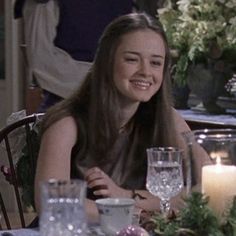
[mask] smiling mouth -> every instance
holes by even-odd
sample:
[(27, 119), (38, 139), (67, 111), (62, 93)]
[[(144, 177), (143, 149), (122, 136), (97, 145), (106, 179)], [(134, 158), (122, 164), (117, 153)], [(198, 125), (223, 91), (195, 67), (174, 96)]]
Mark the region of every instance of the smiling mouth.
[(149, 89), (151, 85), (151, 82), (146, 81), (142, 81), (134, 80), (130, 82), (135, 86), (135, 87), (140, 89), (145, 90)]

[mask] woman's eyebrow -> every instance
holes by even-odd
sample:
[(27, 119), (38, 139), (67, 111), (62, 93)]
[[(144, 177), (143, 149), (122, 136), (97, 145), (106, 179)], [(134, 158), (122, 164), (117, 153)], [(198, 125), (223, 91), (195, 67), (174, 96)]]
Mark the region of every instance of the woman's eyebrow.
[[(139, 52), (133, 51), (124, 51), (124, 54), (131, 54), (138, 55), (139, 57), (140, 53)], [(160, 58), (164, 59), (164, 56), (156, 54), (152, 54), (151, 57)]]
[(153, 54), (152, 57), (164, 59), (164, 56), (160, 55)]

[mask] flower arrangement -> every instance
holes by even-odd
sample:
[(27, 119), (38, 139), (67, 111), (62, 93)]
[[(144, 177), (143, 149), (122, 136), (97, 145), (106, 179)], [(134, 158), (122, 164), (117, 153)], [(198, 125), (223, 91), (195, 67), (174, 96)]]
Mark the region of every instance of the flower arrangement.
[(219, 70), (223, 70), (226, 65), (232, 70), (235, 70), (236, 66), (236, 0), (231, 0), (166, 0), (167, 3), (165, 7), (158, 10), (158, 16), (166, 32), (171, 48), (177, 51), (178, 57), (175, 67), (173, 78), (180, 84), (185, 84), (189, 65), (200, 63), (207, 63), (211, 60), (218, 60), (214, 65)]
[(234, 199), (232, 206), (225, 214), (225, 218), (222, 222), (217, 218), (212, 210), (208, 206), (208, 198), (198, 192), (194, 192), (185, 200), (186, 206), (183, 208), (175, 215), (172, 214), (171, 217), (166, 218), (159, 214), (154, 214), (149, 221), (146, 221), (143, 225), (144, 228), (149, 228), (147, 229), (152, 235), (161, 236), (224, 236), (232, 236), (236, 235), (236, 199)]

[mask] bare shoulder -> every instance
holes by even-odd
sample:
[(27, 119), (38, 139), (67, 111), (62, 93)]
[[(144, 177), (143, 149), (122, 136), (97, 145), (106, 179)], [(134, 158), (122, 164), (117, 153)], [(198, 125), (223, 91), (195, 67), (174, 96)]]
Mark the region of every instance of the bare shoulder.
[(45, 139), (50, 139), (59, 141), (60, 140), (66, 142), (72, 143), (74, 144), (77, 138), (77, 127), (76, 122), (72, 116), (68, 116), (59, 120), (50, 126), (45, 132), (43, 136), (47, 138)]
[(178, 130), (178, 131), (182, 132), (186, 131), (190, 131), (190, 129), (186, 122), (179, 112), (175, 109), (174, 108), (172, 109), (173, 113), (174, 121)]
[(57, 121), (52, 125), (51, 125), (49, 129), (61, 130), (66, 131), (71, 131), (75, 130), (77, 126), (75, 121), (73, 117), (72, 116), (69, 116), (65, 117)]

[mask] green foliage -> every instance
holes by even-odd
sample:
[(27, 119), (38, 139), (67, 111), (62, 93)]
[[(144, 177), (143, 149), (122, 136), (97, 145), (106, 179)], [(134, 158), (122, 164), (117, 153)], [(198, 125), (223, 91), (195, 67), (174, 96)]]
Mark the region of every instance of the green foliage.
[[(234, 0), (167, 0), (165, 8), (158, 9), (158, 16), (164, 27), (171, 48), (177, 50), (179, 55), (179, 59), (176, 63), (176, 73), (174, 79), (181, 84), (186, 83), (188, 64), (202, 62), (202, 60), (207, 61), (206, 58), (223, 60), (226, 63), (235, 63), (236, 57), (236, 1)], [(223, 53), (226, 51), (231, 52), (230, 57), (228, 53)]]
[(169, 219), (164, 217), (159, 214), (158, 214), (154, 216), (153, 217), (153, 222), (155, 222), (155, 229), (154, 231), (156, 235), (171, 236), (177, 235), (176, 234), (176, 232), (179, 227), (179, 224), (178, 219)]
[(219, 230), (219, 223), (216, 217), (212, 211), (208, 206), (207, 204), (208, 202), (208, 198), (205, 198), (201, 193), (195, 192), (194, 192), (190, 198), (186, 199), (186, 207), (182, 209), (180, 213), (181, 223), (181, 227), (192, 229), (198, 235), (213, 235), (218, 236), (222, 235)]
[(180, 211), (176, 217), (172, 218), (166, 218), (158, 213), (151, 218), (155, 225), (154, 231), (155, 235), (160, 236), (223, 236), (236, 236), (236, 200), (235, 198), (232, 207), (226, 216), (224, 223), (220, 223), (212, 210), (208, 206), (208, 200), (205, 196), (198, 192), (193, 192), (191, 196), (185, 199), (186, 206), (182, 209)]
[(186, 78), (187, 74), (187, 70), (189, 62), (188, 57), (186, 54), (182, 54), (182, 56), (181, 54), (176, 65), (174, 77), (175, 80), (179, 82), (180, 85), (185, 85), (186, 81), (184, 78)]
[(228, 216), (225, 223), (222, 227), (222, 231), (224, 232), (224, 235), (231, 236), (236, 236), (236, 198), (234, 198), (233, 203), (233, 205), (229, 212)]

